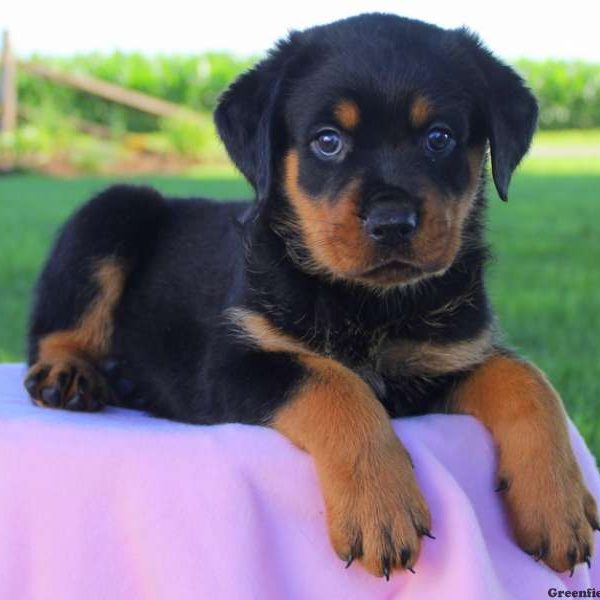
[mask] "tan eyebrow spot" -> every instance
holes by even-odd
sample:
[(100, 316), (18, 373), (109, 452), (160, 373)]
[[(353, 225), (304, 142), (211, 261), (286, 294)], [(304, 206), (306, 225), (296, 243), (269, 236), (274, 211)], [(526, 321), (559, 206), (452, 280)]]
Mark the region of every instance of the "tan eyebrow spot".
[(349, 130), (351, 130), (355, 128), (359, 122), (360, 118), (360, 111), (358, 105), (353, 101), (345, 99), (337, 103), (334, 111), (334, 115), (341, 126)]
[(419, 128), (425, 125), (431, 117), (432, 113), (432, 106), (429, 100), (423, 96), (418, 96), (413, 100), (410, 110), (409, 116), (411, 125), (415, 128)]

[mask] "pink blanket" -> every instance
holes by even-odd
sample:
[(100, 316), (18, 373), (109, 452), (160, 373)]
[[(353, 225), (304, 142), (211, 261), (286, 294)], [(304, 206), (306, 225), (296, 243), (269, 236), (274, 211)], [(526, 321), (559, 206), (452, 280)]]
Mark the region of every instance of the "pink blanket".
[[(426, 539), (415, 573), (395, 573), (389, 582), (370, 576), (357, 563), (347, 570), (331, 549), (326, 532), (323, 504), (311, 459), (273, 430), (239, 425), (189, 426), (156, 419), (134, 411), (110, 409), (100, 414), (79, 414), (33, 407), (21, 389), (22, 365), (0, 366), (0, 598), (14, 600), (108, 600), (267, 599), (487, 598), (546, 598), (549, 590), (581, 590), (600, 585), (600, 558), (594, 557), (592, 569), (579, 565), (573, 577), (558, 575), (522, 552), (512, 541), (499, 497), (493, 490), (494, 455), (490, 439), (479, 423), (469, 417), (433, 415), (396, 421), (394, 426), (414, 458), (416, 474), (431, 508), (435, 540)], [(590, 490), (600, 499), (600, 481), (594, 460), (573, 427), (572, 440)]]

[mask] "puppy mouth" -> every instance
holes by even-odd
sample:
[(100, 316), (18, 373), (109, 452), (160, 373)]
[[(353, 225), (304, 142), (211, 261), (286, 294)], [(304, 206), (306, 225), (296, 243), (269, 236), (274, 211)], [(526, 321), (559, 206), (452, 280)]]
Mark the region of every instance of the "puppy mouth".
[(426, 271), (421, 267), (411, 262), (395, 259), (385, 262), (367, 270), (355, 274), (355, 278), (374, 283), (385, 284), (401, 283), (420, 278), (426, 274)]

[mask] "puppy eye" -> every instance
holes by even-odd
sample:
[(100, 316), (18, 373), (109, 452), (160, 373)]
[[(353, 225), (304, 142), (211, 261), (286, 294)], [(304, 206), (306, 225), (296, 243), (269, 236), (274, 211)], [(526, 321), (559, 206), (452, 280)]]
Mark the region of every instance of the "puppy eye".
[(333, 129), (322, 129), (311, 143), (311, 147), (316, 155), (321, 158), (330, 159), (339, 155), (343, 149), (344, 145), (341, 134)]
[(435, 126), (428, 130), (426, 141), (426, 147), (429, 152), (437, 154), (450, 152), (455, 147), (456, 142), (451, 131), (445, 127)]

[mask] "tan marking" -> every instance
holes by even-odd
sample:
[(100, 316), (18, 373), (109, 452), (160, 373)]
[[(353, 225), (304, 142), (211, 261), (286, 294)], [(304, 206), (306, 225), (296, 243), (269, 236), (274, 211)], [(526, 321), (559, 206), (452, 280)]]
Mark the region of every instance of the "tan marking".
[(54, 361), (59, 357), (79, 355), (95, 360), (105, 355), (109, 350), (114, 327), (113, 318), (113, 311), (121, 296), (125, 281), (125, 272), (121, 264), (115, 258), (107, 258), (100, 261), (95, 273), (95, 278), (99, 288), (98, 294), (74, 328), (52, 333), (41, 339), (39, 343), (38, 361)]
[(289, 335), (282, 332), (265, 316), (242, 308), (234, 308), (227, 311), (227, 315), (237, 326), (242, 336), (256, 345), (266, 352), (286, 352), (294, 354), (312, 354), (311, 350), (301, 342)]
[[(295, 214), (291, 223), (279, 223), (284, 239), (288, 239), (288, 251), (306, 270), (327, 274), (335, 278), (358, 281), (377, 290), (383, 290), (407, 283), (411, 283), (423, 278), (443, 274), (453, 263), (464, 242), (463, 229), (466, 221), (473, 208), (480, 184), (484, 149), (480, 147), (469, 150), (468, 157), (470, 173), (469, 185), (460, 197), (446, 198), (428, 182), (423, 182), (424, 200), (421, 210), (421, 223), (405, 255), (397, 257), (404, 259), (412, 266), (399, 270), (364, 276), (366, 272), (378, 266), (376, 246), (366, 234), (358, 213), (360, 181), (355, 179), (350, 181), (337, 197), (310, 197), (299, 185), (299, 158), (296, 150), (290, 150), (285, 159), (284, 188)], [(286, 235), (286, 228), (298, 231), (310, 255), (308, 260), (293, 246), (294, 235)]]
[(359, 376), (332, 359), (314, 356), (301, 356), (300, 360), (308, 372), (306, 380), (287, 403), (275, 414), (271, 425), (299, 447), (308, 451), (314, 459), (325, 500), (330, 537), (336, 551), (340, 557), (347, 559), (357, 540), (362, 540), (362, 563), (373, 574), (382, 575), (382, 557), (389, 553), (392, 569), (401, 567), (400, 552), (404, 546), (412, 551), (407, 566), (413, 566), (419, 554), (420, 534), (414, 529), (427, 530), (431, 527), (427, 506), (415, 481), (408, 453), (395, 434), (385, 411), (369, 387)]
[(526, 362), (510, 357), (497, 355), (489, 359), (472, 373), (451, 395), (449, 405), (452, 411), (474, 415), (489, 429), (498, 448), (498, 479), (509, 482), (508, 490), (503, 492), (514, 534), (520, 546), (526, 551), (536, 553), (547, 539), (548, 549), (545, 561), (553, 569), (563, 571), (570, 568), (568, 553), (571, 548), (577, 549), (577, 562), (583, 562), (586, 545), (593, 548), (593, 534), (591, 523), (599, 522), (595, 502), (585, 487), (570, 444), (565, 412), (560, 398), (542, 372)]
[(296, 214), (297, 223), (300, 228), (303, 239), (312, 257), (313, 264), (307, 266), (313, 270), (325, 271), (336, 277), (343, 277), (359, 268), (367, 268), (371, 259), (372, 248), (365, 235), (357, 213), (359, 181), (355, 180), (350, 182), (337, 198), (312, 198), (301, 189), (298, 182), (299, 162), (297, 151), (291, 150), (285, 158), (285, 188), (289, 199)]
[(340, 125), (347, 130), (354, 130), (360, 121), (360, 110), (358, 106), (354, 101), (345, 99), (340, 101), (335, 107), (334, 112), (335, 117)]
[(432, 117), (433, 113), (431, 102), (425, 96), (418, 96), (413, 101), (410, 108), (409, 117), (411, 125), (416, 129), (418, 129), (426, 125)]
[(463, 243), (463, 230), (465, 223), (473, 208), (480, 184), (481, 178), (481, 168), (484, 157), (484, 148), (476, 148), (469, 151), (468, 157), (470, 172), (469, 184), (463, 194), (459, 197), (446, 198), (426, 183), (420, 226), (412, 243), (412, 247), (415, 257), (427, 272), (439, 275), (443, 274), (454, 262)]
[(491, 330), (487, 330), (479, 336), (471, 340), (445, 344), (430, 342), (422, 342), (411, 340), (395, 340), (384, 346), (378, 361), (377, 370), (389, 376), (399, 375), (432, 376), (463, 371), (467, 370), (481, 363), (493, 353), (492, 341), (493, 337)]
[[(112, 392), (104, 377), (96, 368), (98, 361), (109, 352), (114, 327), (113, 312), (121, 297), (125, 281), (125, 269), (115, 258), (105, 258), (98, 263), (94, 275), (98, 288), (97, 295), (74, 327), (68, 330), (55, 331), (39, 340), (37, 359), (27, 373), (26, 380), (36, 380), (35, 391), (30, 391), (34, 402), (40, 406), (47, 406), (42, 394), (45, 388), (55, 387), (61, 390), (61, 399), (53, 408), (62, 407), (77, 394), (83, 394), (84, 406), (79, 410), (97, 410), (109, 401)], [(88, 384), (84, 392), (79, 383), (84, 378)], [(69, 378), (61, 383), (61, 378)]]

